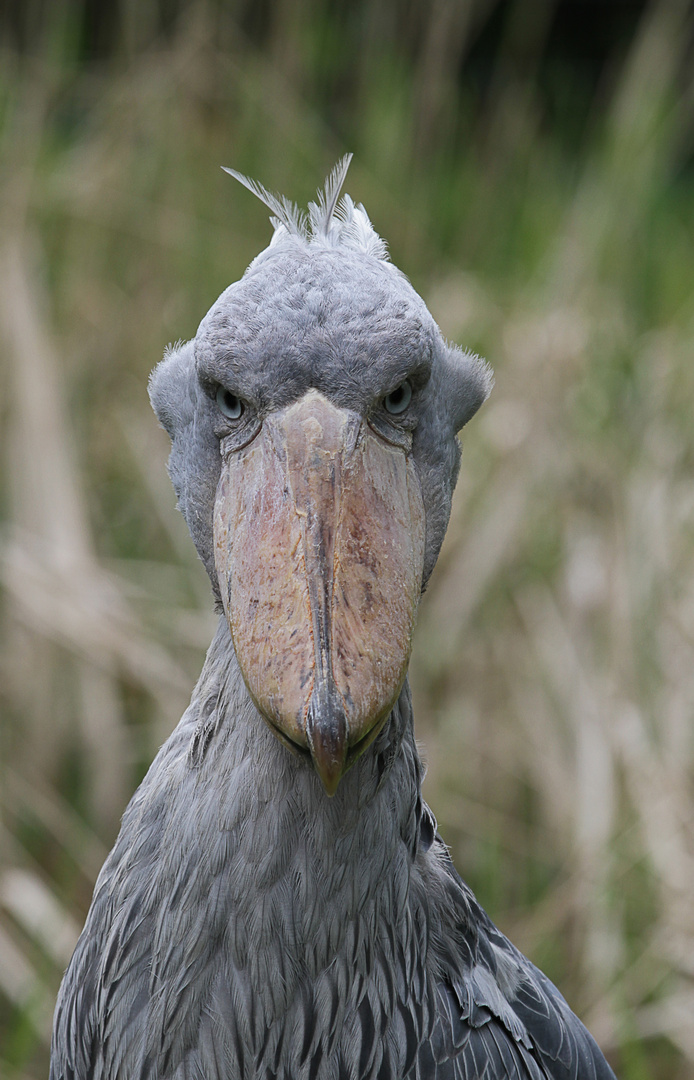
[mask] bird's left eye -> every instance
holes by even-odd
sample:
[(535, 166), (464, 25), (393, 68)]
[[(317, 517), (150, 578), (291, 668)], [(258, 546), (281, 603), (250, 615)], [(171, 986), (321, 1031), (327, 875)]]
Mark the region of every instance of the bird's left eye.
[(405, 380), (394, 390), (384, 398), (383, 404), (387, 412), (393, 415), (397, 415), (403, 413), (409, 405), (412, 397), (412, 389), (409, 381)]
[(230, 419), (235, 420), (240, 418), (244, 409), (243, 403), (241, 399), (223, 386), (220, 386), (216, 393), (216, 401), (219, 408), (223, 415)]

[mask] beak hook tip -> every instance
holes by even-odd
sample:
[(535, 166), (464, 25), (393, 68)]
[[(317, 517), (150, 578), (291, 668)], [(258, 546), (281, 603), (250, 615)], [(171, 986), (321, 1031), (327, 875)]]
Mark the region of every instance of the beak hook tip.
[(333, 796), (345, 771), (349, 741), (348, 726), (343, 706), (336, 689), (330, 679), (315, 688), (311, 696), (306, 717), (306, 728), (307, 740), (315, 768), (329, 797)]

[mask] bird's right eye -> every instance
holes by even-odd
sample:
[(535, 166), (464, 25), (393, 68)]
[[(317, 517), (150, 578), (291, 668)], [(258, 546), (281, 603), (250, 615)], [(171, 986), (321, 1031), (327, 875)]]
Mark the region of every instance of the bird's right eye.
[(408, 407), (412, 398), (412, 387), (409, 381), (405, 380), (394, 390), (384, 398), (383, 404), (387, 412), (393, 415), (398, 415), (404, 412)]
[(240, 418), (244, 410), (244, 406), (241, 399), (223, 386), (219, 386), (216, 393), (216, 401), (219, 408), (223, 415), (232, 420), (236, 420)]

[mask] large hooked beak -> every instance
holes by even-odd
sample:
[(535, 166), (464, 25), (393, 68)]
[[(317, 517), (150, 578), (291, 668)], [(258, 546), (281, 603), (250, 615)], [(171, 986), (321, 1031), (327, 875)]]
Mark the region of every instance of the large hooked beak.
[(267, 417), (254, 441), (223, 459), (214, 512), (215, 557), (222, 598), (241, 670), (253, 700), (276, 735), (293, 749), (310, 754), (328, 795), (333, 795), (343, 774), (377, 734), (396, 701), (405, 678), (422, 578), (424, 543), (424, 514), (419, 482), (410, 456), (373, 432), (357, 414), (336, 407), (314, 389), (296, 403)]

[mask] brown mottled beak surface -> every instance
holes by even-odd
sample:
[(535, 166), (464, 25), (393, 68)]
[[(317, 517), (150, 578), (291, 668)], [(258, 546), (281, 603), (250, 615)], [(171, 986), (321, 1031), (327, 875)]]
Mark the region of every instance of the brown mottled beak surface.
[(215, 503), (215, 557), (222, 597), (240, 667), (252, 698), (276, 734), (291, 747), (309, 753), (329, 795), (334, 794), (341, 777), (377, 733), (397, 699), (405, 677), (422, 577), (424, 542), (424, 514), (418, 478), (408, 455), (373, 432), (355, 413), (340, 409), (312, 390), (297, 403), (268, 417), (254, 441), (224, 459)]

